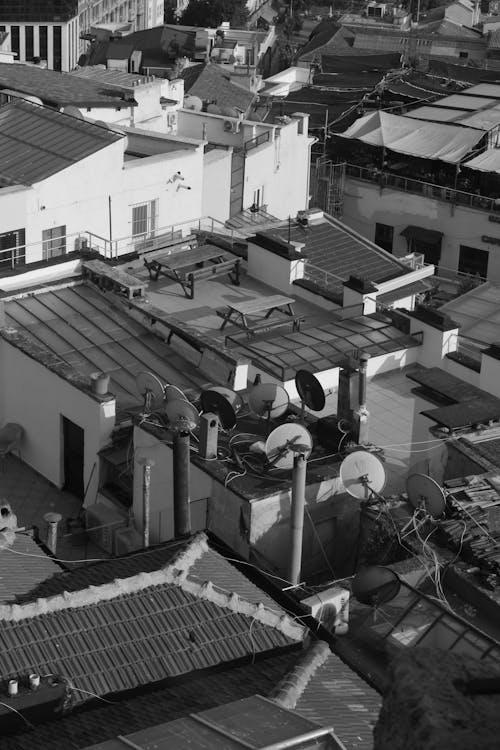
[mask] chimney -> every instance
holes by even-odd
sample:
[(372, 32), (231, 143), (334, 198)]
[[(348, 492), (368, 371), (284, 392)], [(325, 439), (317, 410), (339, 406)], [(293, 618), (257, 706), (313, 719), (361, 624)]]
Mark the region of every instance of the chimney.
[(92, 392), (98, 395), (103, 396), (107, 395), (109, 388), (109, 384), (110, 378), (108, 374), (101, 372), (95, 372), (90, 375), (91, 380)]
[(191, 532), (190, 503), (190, 432), (185, 430), (175, 431), (173, 442), (173, 479), (174, 501), (174, 534), (175, 538), (181, 538), (190, 536)]

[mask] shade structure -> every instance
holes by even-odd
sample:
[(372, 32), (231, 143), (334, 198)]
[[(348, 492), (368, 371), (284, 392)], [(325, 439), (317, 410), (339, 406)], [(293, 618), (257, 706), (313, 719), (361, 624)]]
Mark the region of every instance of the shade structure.
[(439, 160), (454, 164), (459, 163), (479, 142), (485, 136), (483, 131), (447, 124), (433, 123), (407, 117), (394, 115), (381, 111), (376, 111), (356, 120), (340, 137), (359, 140), (367, 144), (386, 148), (396, 152), (422, 158)]
[(491, 148), (478, 155), (468, 161), (464, 162), (464, 166), (474, 169), (486, 172), (500, 173), (500, 149), (496, 148)]

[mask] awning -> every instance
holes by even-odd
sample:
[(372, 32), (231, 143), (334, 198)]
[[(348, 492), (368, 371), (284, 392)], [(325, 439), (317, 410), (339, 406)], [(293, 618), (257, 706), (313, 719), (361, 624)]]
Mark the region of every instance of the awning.
[(399, 234), (403, 236), (408, 240), (420, 240), (427, 244), (431, 244), (440, 245), (443, 235), (440, 231), (423, 228), (413, 225), (409, 225)]
[(426, 279), (422, 279), (417, 281), (400, 287), (385, 293), (377, 295), (377, 301), (388, 305), (398, 300), (401, 300), (414, 295), (423, 293), (431, 290), (433, 286), (431, 282)]
[(486, 172), (500, 173), (500, 149), (496, 148), (490, 148), (472, 159), (464, 163), (463, 166)]
[(415, 156), (420, 158), (433, 159), (455, 164), (460, 162), (477, 144), (485, 134), (479, 130), (442, 123), (428, 122), (404, 116), (393, 115), (379, 110), (358, 119), (343, 133), (336, 133), (338, 137), (353, 139), (372, 145), (386, 148), (399, 153)]

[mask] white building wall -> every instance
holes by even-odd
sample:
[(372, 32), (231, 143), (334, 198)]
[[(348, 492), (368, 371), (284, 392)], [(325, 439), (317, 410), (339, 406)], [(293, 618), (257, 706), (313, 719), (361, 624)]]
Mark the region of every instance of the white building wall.
[(221, 149), (213, 149), (204, 155), (201, 216), (209, 216), (221, 222), (225, 222), (229, 218), (230, 210), (232, 149), (225, 150)]

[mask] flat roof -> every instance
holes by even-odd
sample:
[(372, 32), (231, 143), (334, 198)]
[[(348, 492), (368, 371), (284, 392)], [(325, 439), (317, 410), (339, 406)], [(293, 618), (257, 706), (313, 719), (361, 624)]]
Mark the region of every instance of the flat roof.
[(18, 100), (0, 107), (0, 186), (16, 184), (32, 185), (74, 164), (124, 137), (103, 127), (79, 119), (63, 113), (22, 100)]
[(441, 107), (445, 107), (466, 110), (475, 110), (491, 105), (497, 104), (496, 99), (492, 98), (473, 96), (462, 94), (454, 94), (437, 101), (433, 103), (434, 106)]
[(441, 306), (440, 311), (444, 312), (449, 315), (460, 324), (460, 334), (473, 339), (482, 344), (491, 344), (500, 340), (500, 283), (486, 282), (455, 299)]
[(110, 377), (110, 392), (116, 396), (117, 412), (129, 409), (137, 409), (143, 401), (137, 390), (135, 379), (138, 373), (145, 370), (153, 373), (164, 382), (173, 382), (182, 388), (197, 388), (204, 382), (196, 367), (176, 353), (151, 331), (136, 321), (124, 311), (111, 305), (101, 293), (86, 284), (80, 284), (5, 301), (6, 324), (18, 330), (30, 339), (45, 348), (82, 374), (88, 376), (97, 371), (108, 373)]

